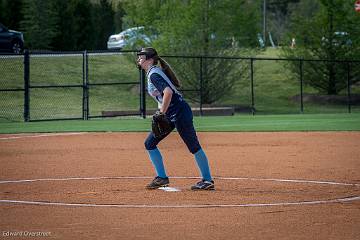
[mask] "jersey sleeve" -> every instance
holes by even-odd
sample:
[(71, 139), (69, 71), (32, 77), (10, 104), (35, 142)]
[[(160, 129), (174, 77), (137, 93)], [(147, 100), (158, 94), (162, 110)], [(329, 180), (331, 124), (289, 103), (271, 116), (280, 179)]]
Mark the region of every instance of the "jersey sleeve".
[(171, 88), (164, 78), (160, 75), (156, 73), (152, 73), (154, 74), (151, 74), (150, 78), (151, 82), (156, 88), (160, 93), (162, 93), (166, 87), (170, 87)]

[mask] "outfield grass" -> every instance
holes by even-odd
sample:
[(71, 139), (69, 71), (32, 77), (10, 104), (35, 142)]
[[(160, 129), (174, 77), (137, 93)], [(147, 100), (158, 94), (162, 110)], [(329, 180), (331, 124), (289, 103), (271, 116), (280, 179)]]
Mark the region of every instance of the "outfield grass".
[[(360, 114), (296, 114), (292, 115), (239, 115), (223, 117), (194, 117), (194, 124), (198, 131), (222, 131), (231, 132), (254, 131), (346, 131), (360, 131)], [(85, 121), (80, 120), (58, 121), (35, 122), (23, 123), (19, 122), (9, 123), (0, 123), (0, 133), (12, 133), (53, 132), (145, 132), (150, 130), (150, 118), (145, 119), (137, 118), (128, 118), (126, 119), (101, 119)]]
[[(294, 96), (300, 95), (300, 80), (293, 77), (285, 61), (267, 60), (254, 60), (254, 104), (257, 114), (296, 114), (301, 112), (300, 106), (300, 102), (293, 100)], [(216, 103), (219, 105), (251, 106), (251, 86), (249, 73), (243, 73), (247, 79), (242, 79), (233, 87), (232, 91)], [(305, 101), (303, 112), (313, 114), (322, 113), (346, 113), (348, 110), (346, 104), (331, 104), (308, 102)], [(280, 49), (268, 48), (260, 53), (255, 57), (262, 58), (280, 58)], [(309, 86), (303, 85), (303, 92), (304, 96), (311, 94), (315, 94), (319, 95), (318, 91)], [(360, 85), (353, 85), (351, 89), (351, 94), (360, 94)], [(352, 106), (352, 112), (360, 113), (360, 105)], [(340, 95), (346, 96), (347, 94), (345, 89)]]
[[(299, 93), (300, 86), (298, 80), (290, 78), (291, 74), (281, 61), (259, 61), (254, 61), (254, 83), (255, 107), (257, 114), (293, 114), (300, 113), (300, 104), (291, 98)], [(78, 88), (54, 88), (48, 89), (40, 88), (30, 89), (30, 113), (31, 119), (81, 118), (82, 114), (82, 87)], [(31, 57), (30, 77), (32, 86), (43, 85), (82, 84), (82, 56), (57, 57), (53, 56)], [(99, 116), (104, 111), (138, 110), (140, 101), (138, 84), (107, 86), (90, 86), (90, 116)], [(135, 57), (130, 54), (122, 55), (102, 55), (89, 57), (89, 83), (138, 82), (138, 70), (132, 60)], [(0, 88), (23, 88), (23, 58), (0, 58)], [(23, 121), (23, 92), (0, 92), (0, 122)], [(251, 93), (249, 73), (242, 73), (247, 78), (240, 78), (237, 84), (214, 105), (251, 107)], [(343, 104), (319, 104), (304, 102), (304, 113), (347, 113), (347, 106)], [(278, 57), (279, 53), (278, 49), (269, 48), (261, 53), (257, 57)], [(147, 97), (147, 107), (155, 109), (156, 105), (151, 98)], [(360, 93), (360, 84), (352, 87), (352, 93)], [(304, 92), (308, 94), (317, 92), (313, 89), (304, 86)], [(360, 105), (352, 107), (353, 112), (360, 113)], [(185, 98), (188, 93), (184, 92)]]

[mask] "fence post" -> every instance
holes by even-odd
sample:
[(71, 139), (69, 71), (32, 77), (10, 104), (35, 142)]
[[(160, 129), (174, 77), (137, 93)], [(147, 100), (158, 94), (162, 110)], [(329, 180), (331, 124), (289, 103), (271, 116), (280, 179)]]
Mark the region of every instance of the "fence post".
[(83, 90), (82, 107), (82, 116), (83, 120), (86, 120), (86, 89), (85, 72), (85, 59), (86, 51), (83, 51), (82, 56), (83, 54), (82, 70), (83, 86)]
[(25, 122), (29, 122), (30, 120), (30, 78), (30, 58), (29, 51), (27, 48), (24, 53), (24, 120)]
[(250, 69), (251, 73), (250, 71), (251, 88), (251, 107), (252, 115), (255, 115), (255, 107), (254, 90), (254, 72), (253, 65), (254, 59), (252, 58), (250, 58)]
[(83, 82), (82, 85), (83, 85), (82, 89), (83, 93), (82, 102), (82, 119), (85, 120), (85, 115), (86, 117), (85, 110), (86, 112), (85, 105), (85, 98), (86, 98), (85, 94), (87, 93), (85, 93), (86, 89), (85, 91), (86, 86), (85, 81), (85, 50), (82, 54), (82, 61), (83, 59), (82, 64), (82, 78)]
[(146, 88), (145, 75), (145, 71), (141, 69), (140, 65), (139, 68), (139, 74), (140, 92), (140, 114), (144, 120), (146, 117)]
[(300, 111), (302, 114), (304, 109), (303, 100), (303, 59), (300, 59), (300, 65), (299, 63), (300, 73)]
[(87, 52), (86, 49), (83, 53), (83, 99), (82, 104), (83, 112), (82, 116), (83, 120), (88, 120), (89, 118), (89, 95), (88, 76), (88, 63)]
[(346, 61), (347, 67), (347, 87), (348, 103), (348, 113), (351, 113), (351, 83), (350, 79), (351, 75), (350, 76), (351, 66), (349, 61)]
[(200, 116), (203, 116), (203, 112), (202, 108), (203, 102), (203, 58), (204, 57), (200, 56), (200, 68), (199, 75), (200, 87), (199, 91), (200, 90), (199, 98), (200, 102)]

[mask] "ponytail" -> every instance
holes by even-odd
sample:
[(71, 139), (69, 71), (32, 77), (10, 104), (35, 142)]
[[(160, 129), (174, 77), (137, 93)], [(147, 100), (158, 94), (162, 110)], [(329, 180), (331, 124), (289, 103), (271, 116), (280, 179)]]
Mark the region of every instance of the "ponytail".
[(158, 63), (159, 60), (161, 67), (165, 74), (170, 80), (175, 87), (178, 88), (180, 87), (180, 82), (177, 77), (175, 73), (170, 66), (165, 60), (158, 56), (157, 52), (154, 48), (150, 47), (145, 47), (147, 48), (142, 48), (140, 52), (137, 53), (138, 56), (143, 55), (147, 56), (146, 57), (146, 61), (148, 59), (153, 59), (154, 61), (154, 65), (155, 65), (159, 64)]
[(158, 57), (158, 59), (160, 63), (162, 69), (166, 75), (174, 85), (177, 88), (181, 87), (180, 86), (180, 82), (177, 77), (175, 73), (170, 66), (165, 60), (160, 57)]

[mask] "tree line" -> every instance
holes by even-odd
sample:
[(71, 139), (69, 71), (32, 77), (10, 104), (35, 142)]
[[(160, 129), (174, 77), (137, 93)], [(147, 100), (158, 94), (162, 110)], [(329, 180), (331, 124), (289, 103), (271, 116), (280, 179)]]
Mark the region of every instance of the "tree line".
[[(110, 35), (123, 29), (138, 26), (144, 26), (149, 36), (154, 36), (152, 44), (163, 54), (224, 56), (252, 56), (261, 50), (261, 41), (265, 41), (266, 46), (270, 45), (268, 40), (272, 40), (272, 46), (276, 47), (281, 46), (283, 56), (289, 58), (327, 59), (331, 61), (315, 64), (309, 64), (304, 67), (304, 82), (322, 93), (329, 94), (340, 94), (347, 86), (347, 71), (351, 68), (350, 84), (360, 82), (360, 68), (343, 64), (336, 64), (333, 60), (346, 59), (360, 59), (360, 14), (354, 11), (355, 0), (65, 0), (0, 0), (0, 22), (13, 29), (22, 30), (25, 34), (26, 47), (33, 49), (68, 50), (81, 50), (106, 49), (106, 41)], [(212, 59), (205, 59), (203, 63), (202, 76), (203, 80), (202, 91), (204, 102), (211, 103), (222, 97), (241, 78), (248, 78), (243, 72), (247, 72), (247, 63), (233, 63)], [(181, 76), (185, 85), (193, 89), (200, 89), (198, 80), (199, 62), (180, 59), (169, 59)], [(289, 67), (293, 69), (293, 78), (297, 80), (299, 73), (299, 65), (295, 60)], [(135, 45), (128, 45), (132, 49), (142, 47), (135, 42)], [(198, 93), (194, 92), (192, 98), (196, 101)], [(297, 42), (290, 48), (291, 39)]]
[(124, 12), (120, 1), (114, 7), (112, 2), (107, 0), (100, 0), (96, 1), (86, 0), (69, 0), (65, 1), (61, 0), (0, 0), (0, 21), (9, 28), (24, 32), (25, 40), (25, 47), (32, 49), (49, 50), (54, 50), (58, 51), (65, 50), (85, 50), (106, 49), (106, 44), (108, 37), (116, 31), (122, 31), (122, 19)]
[[(290, 29), (290, 18), (301, 0), (225, 0), (221, 1), (215, 0), (197, 1), (183, 0), (61, 0), (0, 0), (0, 22), (12, 29), (25, 32), (26, 47), (34, 49), (70, 50), (99, 49), (106, 49), (106, 39), (112, 34), (117, 33), (126, 28), (142, 25), (150, 25), (159, 27), (159, 23), (168, 19), (180, 18), (180, 23), (192, 24), (195, 18), (208, 18), (208, 26), (203, 25), (195, 25), (201, 28), (203, 39), (213, 37), (222, 38), (222, 42), (218, 41), (218, 44), (229, 45), (229, 38), (233, 38), (233, 44), (240, 40), (247, 45), (258, 46), (258, 40), (256, 35), (266, 28), (266, 36), (269, 32), (277, 45), (287, 44), (288, 40), (286, 34)], [(266, 27), (263, 26), (263, 2), (266, 2)], [(166, 34), (173, 34), (172, 27), (167, 29)], [(205, 15), (205, 8), (209, 8), (209, 15)], [(196, 11), (200, 10), (198, 6), (202, 7), (202, 13)], [(219, 22), (223, 27), (218, 28)], [(215, 30), (219, 33), (209, 32)], [(204, 36), (210, 33), (210, 37)], [(195, 5), (195, 9), (190, 8)], [(229, 37), (225, 35), (233, 35)]]
[[(299, 63), (295, 61), (290, 62), (288, 68), (292, 69), (290, 78), (298, 82), (299, 75), (303, 74), (305, 84), (317, 90), (322, 94), (337, 95), (342, 93), (346, 90), (348, 77), (351, 85), (360, 82), (360, 70), (356, 65), (338, 64), (335, 60), (360, 60), (360, 14), (355, 11), (354, 6), (355, 0), (220, 0), (148, 0), (145, 5), (143, 1), (126, 1), (126, 21), (136, 25), (150, 26), (158, 30), (160, 37), (152, 44), (163, 53), (183, 55), (240, 56), (254, 56), (260, 49), (259, 41), (264, 41), (267, 47), (270, 41), (266, 42), (267, 36), (273, 40), (272, 46), (281, 48), (282, 56), (289, 58), (325, 59), (329, 61), (313, 63), (306, 63), (302, 72), (299, 71)], [(227, 61), (212, 59), (204, 59), (202, 73), (202, 97), (205, 103), (212, 103), (224, 96), (234, 87), (236, 82), (248, 79), (246, 75), (248, 64), (243, 62)], [(186, 85), (193, 89), (200, 89), (199, 82), (193, 80), (198, 78), (199, 70), (199, 62), (174, 58), (173, 62)], [(198, 97), (198, 93), (194, 92), (189, 95), (195, 102)], [(293, 38), (295, 43), (290, 46)], [(350, 68), (350, 76), (347, 75)]]

